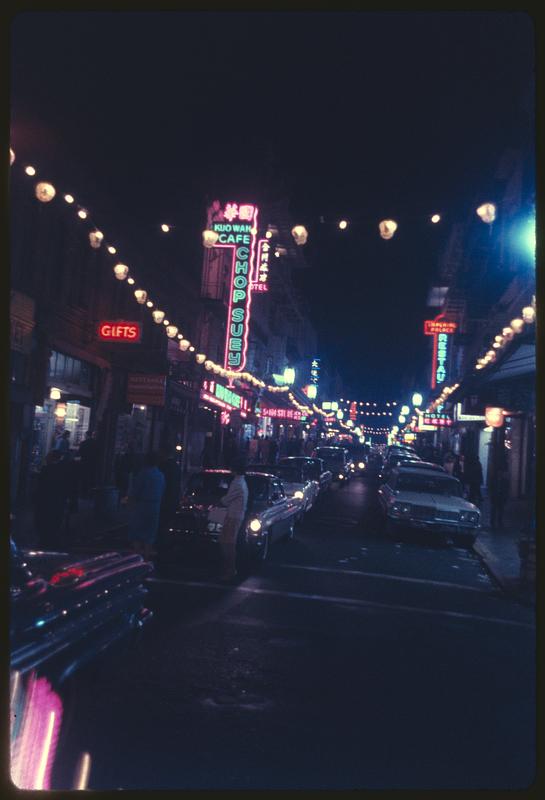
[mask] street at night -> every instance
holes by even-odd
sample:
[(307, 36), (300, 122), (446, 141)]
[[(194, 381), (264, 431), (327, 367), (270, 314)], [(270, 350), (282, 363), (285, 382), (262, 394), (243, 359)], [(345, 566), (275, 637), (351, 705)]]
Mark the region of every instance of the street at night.
[(10, 276), (9, 443), (5, 450), (10, 678), (9, 789), (67, 791), (454, 790), (528, 791), (538, 785), (537, 620), (538, 438), (537, 329), (540, 252), (536, 237), (535, 28), (528, 12), (397, 12), (337, 11), (29, 11), (10, 18), (9, 245)]

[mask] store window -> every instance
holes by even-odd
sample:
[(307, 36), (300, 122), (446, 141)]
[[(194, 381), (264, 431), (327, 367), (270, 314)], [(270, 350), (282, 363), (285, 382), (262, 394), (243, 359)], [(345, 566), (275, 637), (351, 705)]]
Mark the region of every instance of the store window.
[(78, 401), (70, 401), (65, 403), (46, 400), (43, 405), (35, 407), (31, 456), (31, 469), (36, 472), (41, 468), (49, 451), (55, 447), (56, 439), (67, 429), (70, 433), (69, 445), (71, 453), (76, 454), (80, 444), (83, 440), (89, 427), (91, 409)]

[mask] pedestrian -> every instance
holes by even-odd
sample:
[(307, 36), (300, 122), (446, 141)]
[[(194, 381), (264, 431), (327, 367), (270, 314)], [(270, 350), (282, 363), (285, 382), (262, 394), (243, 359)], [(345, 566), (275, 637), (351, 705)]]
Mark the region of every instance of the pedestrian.
[(256, 463), (258, 456), (258, 450), (259, 440), (256, 434), (249, 442), (248, 455), (248, 459), (250, 463)]
[(70, 487), (67, 483), (65, 470), (62, 463), (62, 453), (58, 450), (53, 450), (48, 453), (45, 464), (37, 475), (33, 498), (34, 524), (38, 538), (38, 548), (46, 550), (54, 550), (60, 546)]
[(177, 510), (179, 505), (181, 485), (181, 469), (174, 456), (173, 449), (169, 446), (163, 446), (159, 452), (159, 468), (163, 475), (165, 480), (165, 488), (161, 504), (159, 523), (158, 544), (163, 544), (166, 536), (168, 527), (174, 516)]
[(70, 451), (70, 445), (69, 441), (70, 437), (70, 431), (64, 430), (62, 434), (56, 439), (55, 443), (54, 450), (60, 452), (61, 456), (65, 459), (69, 457)]
[(271, 465), (275, 465), (277, 461), (278, 451), (278, 445), (275, 439), (271, 439), (269, 446), (268, 462), (267, 463)]
[(505, 504), (507, 499), (509, 488), (509, 473), (506, 459), (502, 457), (497, 463), (491, 462), (488, 472), (488, 490), (490, 501), (490, 526), (492, 530), (502, 529), (503, 525), (503, 519)]
[(443, 463), (443, 467), (448, 474), (453, 475), (455, 463), (455, 458), (453, 452), (449, 452), (444, 456)]
[(161, 504), (165, 488), (165, 477), (158, 467), (158, 457), (152, 453), (145, 456), (143, 466), (134, 477), (130, 491), (128, 502), (130, 511), (128, 536), (133, 545), (134, 549), (148, 559), (154, 554), (153, 547), (158, 534)]
[(481, 463), (477, 455), (466, 455), (464, 462), (464, 482), (467, 488), (468, 494), (468, 500), (475, 505), (480, 506), (482, 502), (481, 487), (483, 484), (483, 472)]
[(266, 438), (260, 440), (258, 453), (259, 459), (259, 463), (264, 464), (270, 463), (268, 462), (269, 457), (270, 441), (268, 436), (264, 437)]
[(226, 516), (219, 539), (222, 558), (222, 572), (219, 579), (226, 582), (234, 580), (237, 574), (236, 555), (238, 534), (246, 513), (248, 498), (248, 487), (245, 479), (246, 465), (242, 460), (238, 460), (233, 467), (234, 477), (225, 496), (221, 500), (221, 504), (227, 508)]
[(88, 496), (91, 489), (95, 485), (98, 456), (98, 447), (94, 432), (88, 429), (84, 441), (80, 444), (78, 453), (80, 458), (80, 482), (82, 496)]

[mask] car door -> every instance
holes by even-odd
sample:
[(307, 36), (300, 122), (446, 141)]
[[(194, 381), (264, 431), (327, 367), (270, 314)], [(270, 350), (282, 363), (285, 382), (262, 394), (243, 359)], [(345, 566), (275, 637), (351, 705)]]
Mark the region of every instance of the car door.
[(270, 484), (270, 502), (272, 521), (271, 531), (273, 540), (280, 538), (287, 533), (290, 511), (288, 501), (280, 479), (272, 478)]

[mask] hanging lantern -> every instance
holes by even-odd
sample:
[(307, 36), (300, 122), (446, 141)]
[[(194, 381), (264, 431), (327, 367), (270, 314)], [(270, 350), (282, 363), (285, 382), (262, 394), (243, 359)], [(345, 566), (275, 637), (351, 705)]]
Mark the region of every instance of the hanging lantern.
[(69, 193), (64, 196), (65, 203), (66, 202), (71, 205), (72, 204), (75, 202), (75, 198), (70, 194)]
[(497, 407), (486, 407), (485, 412), (485, 420), (487, 425), (496, 428), (502, 427), (504, 423), (504, 409)]
[(116, 254), (116, 252), (117, 252), (115, 247), (110, 245), (107, 249), (110, 254)]
[(128, 284), (133, 285), (134, 285), (135, 281), (134, 278), (130, 277), (127, 280)]
[(175, 338), (178, 332), (178, 328), (174, 325), (168, 325), (166, 329), (167, 336), (170, 338)]
[(12, 148), (10, 146), (10, 167), (15, 161), (15, 154)]
[(78, 217), (83, 220), (87, 218), (88, 214), (86, 210), (84, 209), (80, 209), (78, 212)]
[(113, 268), (115, 276), (118, 280), (122, 280), (126, 279), (129, 273), (129, 269), (127, 265), (121, 263), (117, 263)]
[(219, 233), (207, 229), (202, 232), (203, 244), (204, 248), (211, 248), (215, 246), (219, 239)]
[(388, 240), (392, 238), (394, 234), (398, 227), (396, 222), (392, 220), (383, 220), (379, 225), (380, 234), (383, 239)]
[(162, 323), (165, 316), (165, 312), (162, 311), (157, 309), (152, 312), (153, 319), (155, 323), (160, 324)]
[(25, 172), (27, 175), (32, 177), (33, 176), (36, 174), (36, 170), (32, 165), (31, 167), (30, 165), (25, 168)]
[(493, 350), (491, 350), (486, 353), (487, 357), (490, 362), (494, 362), (496, 359), (496, 352)]
[(496, 208), (494, 204), (490, 203), (486, 203), (479, 207), (476, 211), (477, 215), (481, 218), (482, 221), (488, 224), (492, 223), (496, 217)]
[(519, 334), (523, 331), (524, 327), (524, 323), (523, 319), (519, 318), (514, 318), (516, 319), (511, 320), (510, 325), (511, 329), (513, 330), (515, 334)]
[(143, 304), (146, 302), (147, 298), (147, 294), (146, 290), (138, 289), (133, 292), (135, 293), (134, 294), (136, 299), (139, 304)]
[(535, 322), (536, 313), (534, 306), (528, 306), (522, 309), (522, 317), (525, 323), (531, 324)]
[(61, 392), (58, 388), (52, 387), (50, 390), (50, 394), (49, 396), (51, 400), (53, 400), (57, 401), (61, 399)]
[(205, 369), (209, 371), (212, 370), (213, 366), (213, 362), (212, 361), (207, 359), (204, 363)]
[(52, 184), (45, 182), (40, 182), (36, 184), (35, 191), (35, 195), (37, 199), (41, 202), (47, 203), (51, 201), (56, 196), (56, 191)]
[(503, 336), (507, 341), (511, 341), (514, 337), (514, 331), (509, 327), (504, 327), (502, 331)]
[(300, 225), (297, 225), (292, 228), (291, 233), (297, 245), (303, 245), (307, 242), (308, 236), (308, 232), (304, 226)]
[(190, 345), (190, 342), (186, 339), (181, 339), (179, 343), (179, 349), (182, 351), (187, 351)]
[(206, 359), (206, 355), (204, 354), (200, 354), (200, 353), (195, 356), (197, 363), (202, 364), (204, 363)]
[(89, 238), (90, 244), (93, 249), (100, 249), (104, 236), (102, 232), (98, 230), (94, 230), (89, 233)]

